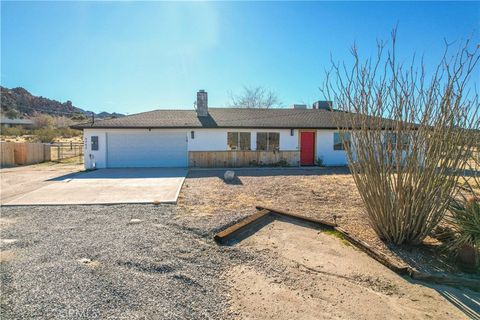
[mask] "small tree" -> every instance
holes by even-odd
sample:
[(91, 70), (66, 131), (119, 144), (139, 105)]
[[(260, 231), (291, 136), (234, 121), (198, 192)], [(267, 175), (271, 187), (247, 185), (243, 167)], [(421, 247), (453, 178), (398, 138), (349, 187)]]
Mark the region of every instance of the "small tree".
[(338, 127), (343, 137), (350, 137), (350, 142), (344, 141), (350, 169), (365, 206), (371, 225), (380, 238), (395, 244), (418, 244), (425, 238), (444, 216), (461, 171), (461, 167), (472, 150), (474, 141), (467, 138), (472, 130), (479, 130), (479, 105), (478, 94), (468, 91), (468, 83), (479, 58), (478, 46), (470, 51), (470, 41), (466, 42), (453, 57), (447, 57), (450, 47), (447, 43), (444, 56), (432, 76), (428, 79), (422, 62), (417, 69), (414, 58), (408, 67), (398, 62), (395, 51), (396, 33), (396, 29), (392, 33), (392, 48), (385, 51), (385, 43), (378, 43), (378, 56), (361, 62), (356, 46), (352, 50), (354, 63), (352, 67), (332, 62), (332, 69), (327, 72), (322, 91), (330, 100), (334, 100), (336, 108), (343, 112), (335, 112)]
[(238, 108), (270, 108), (281, 107), (281, 103), (276, 93), (263, 87), (259, 86), (260, 87), (244, 87), (242, 93), (235, 95), (231, 94), (231, 101), (230, 106)]
[(49, 128), (53, 126), (54, 122), (54, 118), (51, 116), (47, 114), (36, 114), (32, 119), (34, 123), (35, 128)]

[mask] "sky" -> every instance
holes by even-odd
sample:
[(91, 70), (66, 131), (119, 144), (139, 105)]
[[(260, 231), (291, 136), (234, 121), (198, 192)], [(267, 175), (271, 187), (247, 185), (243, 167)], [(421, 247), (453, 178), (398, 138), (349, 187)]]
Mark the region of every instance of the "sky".
[(444, 39), (460, 42), (474, 34), (477, 40), (480, 33), (480, 2), (215, 2), (9, 2), (1, 1), (1, 85), (9, 88), (22, 86), (32, 93), (61, 101), (71, 100), (75, 106), (97, 112), (104, 111), (130, 114), (156, 109), (192, 109), (198, 89), (208, 90), (210, 106), (228, 106), (230, 96), (241, 91), (244, 86), (262, 86), (276, 92), (284, 106), (301, 103), (310, 104), (322, 98), (319, 88), (324, 79), (324, 71), (330, 67), (330, 60), (351, 62), (350, 48), (355, 41), (361, 54), (365, 58), (375, 54), (377, 39), (388, 40), (393, 27), (398, 24), (398, 57), (408, 62), (414, 53), (424, 56), (426, 67), (432, 69), (439, 61), (444, 49)]

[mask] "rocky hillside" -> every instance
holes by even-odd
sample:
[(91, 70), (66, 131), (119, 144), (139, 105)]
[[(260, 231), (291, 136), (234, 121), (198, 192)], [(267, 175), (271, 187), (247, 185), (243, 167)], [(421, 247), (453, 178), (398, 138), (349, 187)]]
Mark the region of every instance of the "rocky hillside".
[[(61, 102), (40, 96), (35, 96), (22, 87), (14, 88), (10, 89), (0, 86), (1, 98), (1, 109), (2, 113), (11, 118), (20, 117), (31, 116), (38, 113), (47, 114), (53, 116), (58, 116), (73, 117), (90, 116), (91, 112), (82, 109), (77, 107), (73, 106), (71, 101)], [(103, 118), (114, 117), (119, 117), (123, 114), (102, 112), (96, 116)]]

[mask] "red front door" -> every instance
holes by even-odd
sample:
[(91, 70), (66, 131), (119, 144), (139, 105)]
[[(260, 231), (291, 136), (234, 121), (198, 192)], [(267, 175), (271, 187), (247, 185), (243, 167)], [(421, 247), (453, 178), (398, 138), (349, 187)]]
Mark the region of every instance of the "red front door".
[(301, 165), (314, 165), (315, 136), (315, 132), (301, 132), (301, 136), (300, 141), (301, 139), (300, 154), (300, 159)]

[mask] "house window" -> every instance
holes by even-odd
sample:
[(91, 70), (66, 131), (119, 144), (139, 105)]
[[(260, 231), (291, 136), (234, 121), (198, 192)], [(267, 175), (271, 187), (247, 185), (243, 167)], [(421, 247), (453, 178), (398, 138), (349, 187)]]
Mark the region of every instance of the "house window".
[(251, 133), (249, 132), (228, 132), (227, 135), (227, 140), (228, 148), (231, 150), (250, 150), (251, 142)]
[(399, 135), (398, 136), (396, 132), (385, 132), (384, 135), (384, 143), (385, 147), (393, 149), (397, 149), (397, 143), (401, 143), (401, 146), (400, 146), (402, 150), (408, 150), (410, 145), (410, 141), (411, 139), (409, 134), (407, 133), (403, 133)]
[(396, 148), (397, 134), (393, 132), (385, 132), (384, 137), (384, 142), (385, 146), (389, 147), (390, 148)]
[[(344, 133), (334, 132), (334, 145), (333, 149), (336, 150), (346, 150), (346, 146), (350, 147), (351, 143), (350, 138), (350, 133), (346, 132)], [(343, 140), (342, 142), (342, 138), (343, 136)]]
[(280, 134), (277, 132), (258, 132), (257, 135), (257, 146), (256, 150), (263, 151), (278, 151), (279, 149), (279, 142)]
[(91, 150), (94, 151), (98, 151), (99, 149), (98, 140), (98, 136), (92, 136), (91, 139)]

